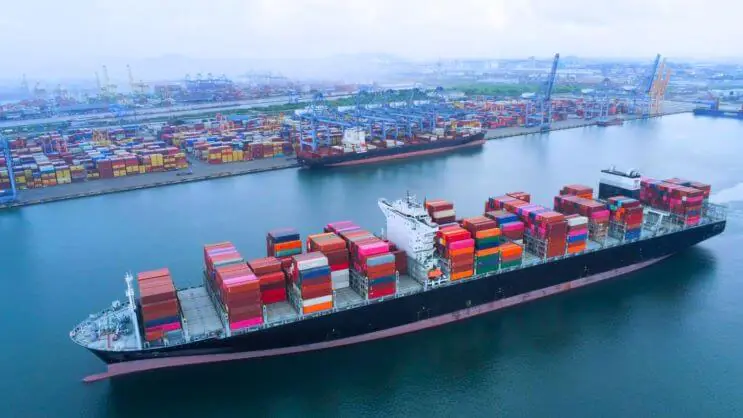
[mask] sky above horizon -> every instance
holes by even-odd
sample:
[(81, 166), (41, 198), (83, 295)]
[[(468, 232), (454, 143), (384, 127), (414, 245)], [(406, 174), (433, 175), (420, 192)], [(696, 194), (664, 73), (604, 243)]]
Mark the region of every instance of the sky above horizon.
[(25, 0), (5, 3), (0, 14), (0, 51), (3, 57), (0, 77), (18, 77), (22, 74), (39, 75), (90, 73), (111, 59), (136, 60), (173, 54), (201, 60), (248, 59), (274, 60), (306, 58), (359, 53), (386, 53), (409, 59), (484, 58), (507, 58), (550, 55), (555, 52), (586, 57), (651, 57), (658, 52), (668, 56), (710, 58), (740, 56), (739, 42), (743, 37), (743, 25), (739, 24), (743, 2), (715, 0), (703, 2), (687, 0), (625, 0), (621, 1), (579, 0), (190, 0), (139, 0), (117, 1), (72, 0), (60, 1)]

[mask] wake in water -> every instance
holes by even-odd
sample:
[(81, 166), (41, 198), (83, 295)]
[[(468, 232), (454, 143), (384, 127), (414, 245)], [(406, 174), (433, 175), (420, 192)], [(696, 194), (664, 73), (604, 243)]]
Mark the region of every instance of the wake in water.
[(714, 194), (710, 197), (710, 201), (713, 203), (721, 204), (737, 202), (743, 202), (743, 183), (740, 183), (734, 186), (720, 191)]

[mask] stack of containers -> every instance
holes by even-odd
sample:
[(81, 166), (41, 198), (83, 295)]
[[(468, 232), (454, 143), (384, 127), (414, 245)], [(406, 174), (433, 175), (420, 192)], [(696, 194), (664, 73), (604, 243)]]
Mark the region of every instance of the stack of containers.
[(139, 273), (137, 279), (139, 290), (142, 321), (146, 340), (150, 342), (160, 340), (169, 333), (181, 331), (180, 311), (175, 288), (169, 270), (165, 268), (157, 270)]
[(556, 196), (554, 200), (555, 206), (555, 210), (565, 215), (578, 214), (587, 217), (589, 221), (589, 238), (595, 241), (602, 241), (607, 237), (610, 215), (610, 213), (605, 204), (596, 201), (575, 196)]
[(0, 155), (0, 194), (5, 190), (9, 190), (11, 187), (11, 183), (9, 173), (8, 164), (4, 156)]
[(372, 299), (395, 294), (397, 286), (396, 263), (395, 257), (390, 251), (389, 244), (381, 240), (367, 240), (357, 244), (357, 250), (358, 258), (355, 264), (355, 270), (362, 274), (366, 282), (366, 291), (368, 299)]
[(442, 200), (427, 200), (425, 203), (425, 208), (434, 222), (441, 225), (455, 222), (455, 212), (453, 203)]
[(691, 181), (687, 187), (690, 187), (695, 189), (700, 190), (703, 192), (703, 197), (705, 201), (709, 199), (711, 191), (711, 186), (708, 184), (706, 184), (694, 181)]
[(496, 211), (489, 211), (485, 213), (485, 216), (495, 221), (498, 228), (500, 228), (502, 235), (506, 238), (513, 240), (521, 240), (523, 237), (525, 227), (523, 222), (518, 219), (517, 215), (504, 210), (498, 210)]
[(670, 212), (681, 217), (683, 223), (687, 226), (691, 226), (698, 225), (701, 219), (702, 209), (704, 201), (704, 191), (684, 186), (677, 186), (670, 189), (669, 206)]
[(462, 226), (474, 237), (475, 245), (475, 272), (478, 274), (487, 273), (495, 271), (499, 268), (500, 260), (499, 246), (502, 242), (501, 231), (494, 220), (483, 216), (477, 216), (479, 217), (467, 218), (462, 221)]
[(457, 280), (472, 276), (474, 272), (475, 241), (469, 231), (457, 225), (452, 225), (440, 229), (437, 233), (440, 251), (443, 257), (448, 260), (450, 273), (450, 280)]
[(303, 314), (307, 314), (329, 310), (333, 308), (333, 294), (330, 268), (327, 257), (320, 252), (311, 252), (292, 256), (292, 264), (290, 270), (292, 285), (290, 289), (295, 295), (295, 299), (298, 303), (297, 309)]
[(274, 303), (286, 301), (286, 277), (282, 267), (282, 263), (277, 257), (268, 257), (250, 261), (248, 265), (258, 279), (262, 302), (266, 306)]
[(523, 249), (520, 245), (513, 243), (504, 243), (500, 245), (500, 255), (501, 261), (500, 268), (506, 268), (517, 267), (521, 265), (522, 261), (523, 253)]
[(348, 249), (345, 241), (334, 233), (331, 232), (327, 233), (310, 235), (307, 240), (307, 252), (314, 252), (319, 251), (327, 257), (331, 272), (331, 280), (333, 290), (349, 287), (350, 281), (350, 261)]
[(565, 254), (567, 243), (567, 222), (563, 214), (553, 211), (544, 211), (536, 214), (535, 225), (535, 231), (537, 236), (542, 240), (546, 241), (546, 250), (545, 254), (537, 254), (549, 258)]
[(506, 194), (506, 196), (512, 197), (516, 199), (524, 201), (528, 203), (530, 202), (530, 194), (529, 194), (525, 192), (511, 192)]
[(370, 232), (365, 230), (359, 229), (357, 230), (347, 231), (339, 234), (346, 242), (349, 250), (350, 256), (350, 261), (352, 268), (353, 265), (358, 259), (357, 245), (360, 243), (377, 241), (381, 241)]
[[(702, 209), (704, 202), (709, 196), (711, 190), (710, 186), (705, 184), (675, 178), (668, 180), (674, 183), (660, 181), (652, 179), (641, 179), (641, 185), (640, 198), (641, 202), (655, 208), (670, 212), (680, 217), (685, 225), (690, 226), (698, 224), (701, 218)], [(692, 183), (698, 187), (691, 187)]]
[(562, 196), (577, 196), (586, 199), (593, 199), (593, 189), (590, 187), (582, 185), (575, 185), (567, 185), (562, 188), (559, 194)]
[(263, 314), (259, 281), (232, 243), (228, 242), (214, 244), (204, 246), (205, 262), (209, 286), (221, 306), (222, 311), (226, 313), (228, 325), (232, 331), (261, 324), (263, 323)]
[(280, 259), (284, 267), (287, 268), (291, 263), (291, 257), (302, 253), (302, 244), (299, 233), (295, 229), (289, 228), (282, 228), (269, 231), (266, 238), (267, 256), (272, 256)]
[(643, 178), (640, 183), (641, 187), (640, 192), (640, 199), (641, 203), (656, 209), (667, 211), (669, 210), (668, 203), (667, 188), (663, 187), (664, 184), (671, 185), (658, 180), (647, 178)]
[(588, 236), (588, 218), (577, 214), (565, 216), (567, 223), (567, 253), (570, 254), (577, 253), (585, 250), (586, 248)]
[(331, 232), (337, 234), (343, 233), (344, 232), (348, 232), (361, 229), (358, 225), (351, 221), (337, 221), (339, 222), (328, 223), (324, 229), (325, 232)]
[(638, 200), (621, 196), (616, 196), (608, 199), (609, 210), (611, 214), (611, 222), (621, 226), (621, 228), (616, 228), (616, 234), (611, 227), (611, 231), (615, 238), (622, 240), (635, 240), (640, 238), (643, 218), (643, 210), (642, 206)]

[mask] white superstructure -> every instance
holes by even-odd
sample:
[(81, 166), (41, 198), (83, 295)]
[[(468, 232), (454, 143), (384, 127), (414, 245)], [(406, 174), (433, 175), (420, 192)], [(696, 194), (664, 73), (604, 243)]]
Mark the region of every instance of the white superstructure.
[(412, 196), (408, 195), (405, 199), (390, 202), (385, 199), (379, 199), (378, 204), (386, 218), (386, 237), (400, 249), (406, 252), (408, 259), (408, 266), (409, 274), (415, 279), (422, 283), (428, 283), (428, 273), (438, 267), (435, 252), (434, 242), (439, 226), (431, 220), (423, 205)]

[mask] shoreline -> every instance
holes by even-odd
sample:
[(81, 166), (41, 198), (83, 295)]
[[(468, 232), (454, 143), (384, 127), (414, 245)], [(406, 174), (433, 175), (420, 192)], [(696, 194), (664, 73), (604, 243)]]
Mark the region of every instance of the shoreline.
[[(162, 173), (156, 173), (120, 178), (131, 184), (117, 186), (99, 182), (115, 182), (121, 179), (107, 179), (39, 189), (32, 189), (19, 191), (19, 200), (8, 204), (0, 205), (0, 210), (8, 209), (109, 194), (210, 180), (301, 167), (295, 158), (287, 158), (268, 165), (272, 159), (260, 160), (211, 166), (199, 161), (194, 161), (190, 159), (191, 167), (202, 173), (187, 175), (178, 175), (185, 172), (181, 170)], [(511, 128), (487, 129), (485, 139), (489, 141), (540, 133), (539, 128), (530, 128), (516, 127)], [(569, 120), (557, 122), (558, 126), (553, 126), (548, 132), (592, 126), (596, 126), (596, 121)], [(648, 119), (684, 113), (691, 113), (691, 110), (675, 110), (656, 115), (650, 115)], [(69, 186), (77, 188), (87, 188), (87, 191), (69, 191), (64, 193)], [(39, 197), (24, 198), (24, 194), (39, 194)], [(623, 121), (633, 121), (643, 119), (638, 117), (627, 118)], [(254, 167), (245, 167), (255, 165), (265, 162), (266, 166)], [(235, 167), (225, 168), (231, 165)]]

